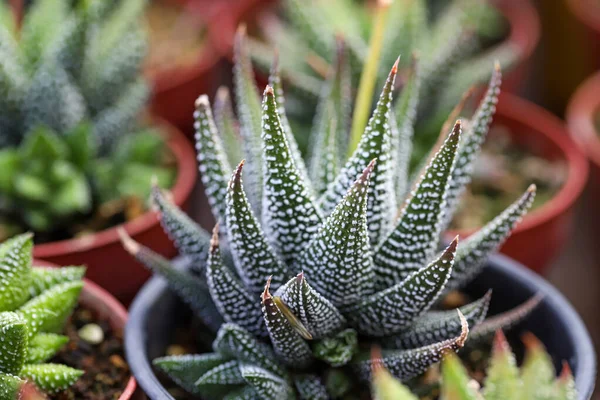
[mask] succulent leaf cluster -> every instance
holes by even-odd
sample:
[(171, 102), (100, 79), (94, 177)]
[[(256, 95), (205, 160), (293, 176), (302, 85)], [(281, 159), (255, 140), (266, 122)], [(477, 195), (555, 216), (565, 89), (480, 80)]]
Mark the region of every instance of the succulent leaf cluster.
[[(419, 73), (415, 69), (398, 102), (393, 102), (398, 62), (393, 65), (356, 151), (346, 160), (338, 146), (347, 124), (342, 56), (324, 86), (314, 129), (314, 152), (320, 156), (306, 164), (299, 152), (286, 114), (277, 58), (272, 66), (270, 80), (260, 104), (242, 30), (236, 38), (234, 73), (239, 123), (231, 119), (231, 112), (223, 113), (228, 97), (221, 91), (213, 114), (207, 95), (196, 101), (196, 145), (202, 181), (217, 224), (211, 236), (171, 203), (163, 191), (155, 186), (152, 194), (165, 229), (193, 266), (193, 273), (174, 268), (165, 259), (122, 234), (125, 247), (153, 271), (166, 277), (172, 288), (215, 335), (211, 353), (160, 358), (153, 363), (189, 392), (210, 399), (324, 399), (343, 396), (354, 388), (358, 379), (369, 381), (372, 363), (368, 350), (374, 342), (383, 346), (382, 363), (402, 381), (420, 374), (449, 351), (458, 351), (468, 340), (485, 340), (498, 329), (515, 323), (540, 302), (535, 298), (517, 309), (484, 322), (492, 293), (456, 310), (442, 310), (435, 307), (444, 294), (469, 282), (483, 267), (489, 254), (499, 247), (530, 206), (536, 190), (532, 187), (489, 224), (460, 244), (457, 237), (442, 249), (439, 245), (441, 235), (469, 175), (494, 113), (501, 79), (500, 67), (495, 68), (485, 96), (472, 119), (458, 121), (445, 132), (439, 148), (434, 148), (418, 179), (410, 183), (406, 169), (410, 148), (410, 133), (417, 103)], [(235, 151), (243, 150), (246, 159), (232, 169), (227, 143), (236, 142)], [(330, 160), (340, 160), (335, 169), (324, 172)], [(239, 126), (239, 136), (222, 128)]]
[(33, 242), (31, 234), (24, 234), (8, 240), (0, 245), (0, 338), (0, 399), (16, 399), (27, 381), (32, 382), (45, 392), (52, 393), (69, 388), (84, 372), (64, 365), (47, 362), (68, 342), (68, 337), (59, 334), (77, 302), (79, 294), (83, 287), (82, 279), (86, 269), (82, 267), (49, 268), (41, 267), (32, 267), (32, 254)]
[[(559, 377), (555, 379), (555, 369), (551, 358), (540, 341), (531, 334), (526, 334), (523, 338), (526, 348), (525, 360), (521, 368), (517, 367), (515, 357), (502, 331), (498, 331), (495, 338), (486, 377), (482, 388), (477, 381), (471, 379), (466, 369), (456, 355), (448, 353), (442, 363), (441, 399), (448, 400), (502, 400), (506, 399), (523, 400), (539, 399), (560, 400), (577, 400), (577, 394), (573, 377), (568, 364), (563, 361), (563, 367)], [(409, 389), (392, 376), (379, 361), (380, 355), (374, 350), (372, 391), (374, 400), (419, 400), (417, 396), (411, 393)]]
[(149, 95), (148, 85), (140, 72), (147, 45), (141, 15), (146, 0), (118, 1), (95, 1), (35, 0), (28, 7), (18, 28), (12, 9), (4, 1), (0, 7), (0, 163), (3, 175), (0, 179), (0, 222), (6, 226), (7, 236), (29, 230), (36, 232), (61, 231), (97, 209), (99, 204), (133, 195), (145, 200), (149, 191), (146, 185), (150, 176), (157, 175), (162, 185), (171, 186), (170, 173), (161, 165), (164, 142), (156, 132), (139, 131), (137, 121)]

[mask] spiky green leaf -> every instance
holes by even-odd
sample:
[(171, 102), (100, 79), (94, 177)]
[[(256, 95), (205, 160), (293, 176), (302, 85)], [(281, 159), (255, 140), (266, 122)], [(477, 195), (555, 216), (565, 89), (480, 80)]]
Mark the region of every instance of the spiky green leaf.
[(26, 301), (29, 295), (27, 290), (31, 282), (31, 264), (33, 243), (32, 234), (23, 234), (8, 240), (0, 244), (0, 311), (10, 311), (16, 309)]
[(405, 202), (395, 228), (377, 249), (374, 256), (374, 262), (378, 288), (387, 288), (401, 281), (424, 265), (434, 254), (444, 215), (446, 193), (461, 135), (461, 125), (459, 120), (439, 151), (434, 156), (413, 191)]
[(6, 374), (18, 375), (22, 368), (27, 357), (28, 336), (27, 321), (22, 318), (19, 314), (12, 312), (0, 312), (0, 372)]
[(395, 334), (408, 326), (418, 317), (428, 310), (442, 292), (451, 274), (458, 238), (456, 237), (439, 258), (430, 263), (427, 267), (415, 272), (403, 281), (389, 288), (374, 295), (368, 296), (360, 302), (343, 310), (344, 313), (354, 327), (361, 333), (376, 336), (385, 336)]
[(280, 297), (283, 302), (308, 330), (314, 339), (318, 339), (335, 333), (342, 329), (346, 324), (346, 320), (335, 306), (328, 300), (311, 287), (305, 278), (304, 273), (300, 273), (278, 289), (274, 295)]
[(56, 354), (69, 340), (67, 336), (50, 333), (38, 333), (30, 339), (28, 347), (26, 363), (33, 364), (41, 363), (46, 361)]
[(329, 396), (326, 389), (321, 380), (317, 375), (309, 374), (300, 374), (294, 376), (294, 384), (299, 394), (300, 399), (305, 400), (328, 400)]
[(17, 376), (1, 373), (0, 374), (0, 398), (5, 399), (17, 399), (19, 395), (21, 388), (25, 381)]
[(273, 89), (268, 85), (264, 92), (263, 109), (262, 132), (264, 167), (264, 180), (262, 210), (263, 228), (271, 245), (284, 262), (288, 265), (292, 264), (313, 236), (321, 222), (319, 212), (312, 198), (310, 191), (294, 163), (277, 111), (277, 105)]
[(24, 377), (34, 382), (39, 388), (48, 393), (54, 393), (66, 389), (75, 383), (84, 372), (64, 365), (47, 363), (49, 364), (31, 364), (25, 365), (21, 371), (20, 376)]
[(178, 356), (173, 356), (161, 357), (153, 360), (153, 365), (164, 372), (175, 382), (189, 392), (193, 394), (201, 394), (196, 385), (197, 379), (210, 370), (228, 361), (228, 358), (219, 354), (211, 353), (205, 353), (203, 354), (190, 354)]
[(498, 331), (495, 338), (490, 363), (487, 372), (483, 393), (487, 400), (501, 400), (514, 397), (515, 393), (519, 393), (521, 386), (519, 371), (517, 367), (515, 357), (509, 345), (501, 331)]
[(458, 357), (451, 353), (449, 353), (444, 360), (442, 368), (442, 398), (451, 399), (480, 400), (476, 389), (470, 383), (470, 378), (467, 371), (462, 365)]
[(244, 380), (241, 374), (239, 361), (231, 360), (212, 368), (202, 375), (199, 378), (196, 382), (196, 386), (201, 390), (208, 392), (210, 392), (214, 386), (219, 386), (240, 385), (244, 383)]
[(33, 267), (31, 270), (31, 284), (29, 287), (29, 296), (34, 297), (40, 295), (41, 293), (55, 285), (67, 282), (72, 282), (82, 280), (86, 271), (86, 267), (79, 267), (73, 266), (71, 267), (52, 268), (42, 267)]
[(555, 369), (551, 358), (540, 341), (531, 334), (526, 334), (523, 338), (526, 349), (526, 354), (521, 371), (521, 375), (523, 383), (521, 397), (521, 399), (538, 400), (551, 399), (555, 389), (553, 385), (555, 377)]
[(221, 86), (217, 91), (213, 105), (214, 119), (219, 133), (223, 141), (225, 152), (227, 153), (229, 164), (234, 165), (238, 164), (243, 158), (243, 145), (240, 134), (238, 125), (233, 112), (229, 90), (226, 86)]
[(240, 367), (241, 373), (245, 381), (251, 386), (252, 386), (258, 395), (263, 400), (278, 400), (283, 399), (290, 400), (294, 400), (296, 397), (294, 390), (285, 379), (275, 375), (271, 372), (256, 366), (247, 364), (242, 364)]
[[(372, 390), (372, 395), (374, 400), (418, 400), (412, 393), (411, 394), (409, 389), (404, 386), (398, 381), (383, 367), (382, 363), (376, 361), (372, 363), (372, 380), (371, 384)], [(380, 353), (375, 353), (373, 358), (381, 358)]]

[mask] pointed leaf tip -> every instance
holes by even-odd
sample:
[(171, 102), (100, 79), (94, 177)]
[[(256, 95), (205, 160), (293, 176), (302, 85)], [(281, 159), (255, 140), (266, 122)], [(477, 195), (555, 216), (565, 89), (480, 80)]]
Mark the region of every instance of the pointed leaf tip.
[(537, 188), (536, 184), (532, 184), (528, 187), (527, 191), (528, 193), (535, 194), (537, 190)]
[(207, 95), (206, 94), (202, 94), (196, 99), (195, 103), (195, 107), (198, 108), (205, 108), (209, 107), (209, 99)]
[(573, 374), (568, 362), (564, 359), (562, 362), (562, 368), (559, 376), (559, 380), (563, 381), (567, 381), (571, 379), (572, 379)]
[(245, 159), (242, 159), (236, 168), (234, 174), (234, 176), (233, 181), (237, 184), (239, 184), (241, 180), (242, 170), (245, 163)]
[(269, 85), (266, 85), (264, 92), (264, 95), (267, 96), (274, 96), (274, 92), (273, 88)]
[(127, 252), (134, 256), (140, 251), (141, 245), (131, 238), (123, 227), (118, 227), (117, 230), (120, 240), (123, 246)]
[(263, 293), (261, 295), (261, 299), (263, 302), (269, 299), (271, 299), (270, 288), (272, 277), (273, 276), (269, 276), (267, 279)]
[(247, 27), (245, 23), (240, 23), (237, 28), (236, 33), (236, 40), (245, 38), (245, 37), (247, 33)]
[(456, 344), (461, 348), (463, 347), (468, 337), (469, 331), (469, 326), (467, 320), (461, 311), (457, 309), (457, 312), (459, 316), (459, 318), (461, 322), (461, 332), (460, 336), (456, 339)]
[(495, 336), (493, 342), (493, 352), (496, 353), (510, 352), (511, 350), (505, 335), (502, 329), (498, 329), (495, 334)]
[(216, 223), (214, 227), (212, 232), (212, 236), (210, 242), (210, 252), (214, 254), (219, 247), (219, 223)]
[(533, 333), (529, 332), (525, 332), (521, 337), (521, 340), (525, 346), (526, 350), (529, 351), (537, 351), (543, 349), (544, 349), (544, 345), (542, 343)]
[(398, 57), (393, 65), (392, 69), (391, 70), (391, 74), (397, 74), (399, 62), (400, 60), (400, 56), (398, 56)]

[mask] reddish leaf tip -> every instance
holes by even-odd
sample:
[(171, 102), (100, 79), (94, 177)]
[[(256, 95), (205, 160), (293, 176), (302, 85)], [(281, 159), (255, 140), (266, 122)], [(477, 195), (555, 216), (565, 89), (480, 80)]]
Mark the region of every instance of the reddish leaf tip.
[(544, 349), (544, 345), (542, 343), (533, 333), (529, 332), (524, 332), (526, 333), (522, 334), (521, 339), (525, 346), (528, 352), (529, 351), (539, 351), (543, 349)]
[(468, 337), (469, 331), (469, 327), (467, 319), (465, 317), (460, 310), (457, 309), (457, 310), (461, 324), (461, 332), (460, 336), (456, 339), (456, 344), (461, 348), (463, 347)]
[(562, 364), (562, 368), (559, 376), (559, 380), (563, 382), (565, 382), (571, 380), (573, 376), (572, 371), (567, 361), (563, 359)]
[(270, 286), (272, 278), (272, 276), (269, 276), (267, 279), (263, 293), (261, 295), (261, 299), (263, 302), (272, 298), (271, 294), (270, 293)]
[(267, 96), (274, 96), (274, 92), (272, 87), (269, 85), (267, 85), (264, 91), (264, 95)]
[(219, 223), (216, 223), (212, 231), (212, 236), (210, 242), (210, 252), (213, 253), (219, 248)]
[(502, 329), (498, 329), (495, 334), (493, 342), (493, 352), (499, 354), (505, 352), (510, 352), (511, 350), (510, 345), (509, 345), (507, 340)]

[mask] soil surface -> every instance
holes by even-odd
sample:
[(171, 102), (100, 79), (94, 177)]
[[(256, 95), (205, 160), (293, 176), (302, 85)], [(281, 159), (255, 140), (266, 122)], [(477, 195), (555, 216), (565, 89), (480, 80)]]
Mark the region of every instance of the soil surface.
[[(125, 361), (122, 334), (114, 331), (107, 320), (98, 321), (93, 312), (79, 306), (74, 312), (66, 327), (65, 333), (71, 340), (51, 361), (84, 370), (84, 375), (69, 389), (49, 397), (52, 400), (115, 400), (119, 398), (126, 386), (130, 376), (129, 368)], [(90, 344), (79, 337), (78, 330), (85, 325), (93, 322), (102, 328), (104, 335), (104, 340), (98, 345)]]

